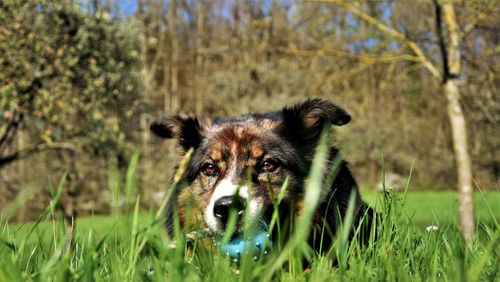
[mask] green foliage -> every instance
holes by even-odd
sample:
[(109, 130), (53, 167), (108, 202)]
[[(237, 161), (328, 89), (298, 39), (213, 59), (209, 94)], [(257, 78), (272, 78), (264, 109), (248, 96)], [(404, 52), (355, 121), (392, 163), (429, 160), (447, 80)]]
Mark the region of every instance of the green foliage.
[(39, 140), (33, 143), (69, 142), (90, 148), (103, 148), (117, 150), (122, 149), (126, 139), (124, 127), (131, 121), (140, 105), (136, 97), (137, 79), (131, 69), (136, 65), (137, 53), (135, 39), (128, 26), (112, 19), (109, 13), (104, 10), (98, 10), (92, 15), (82, 11), (78, 3), (62, 0), (12, 1), (8, 0), (0, 3), (0, 66), (0, 134), (2, 134), (2, 125), (7, 124), (15, 117)]

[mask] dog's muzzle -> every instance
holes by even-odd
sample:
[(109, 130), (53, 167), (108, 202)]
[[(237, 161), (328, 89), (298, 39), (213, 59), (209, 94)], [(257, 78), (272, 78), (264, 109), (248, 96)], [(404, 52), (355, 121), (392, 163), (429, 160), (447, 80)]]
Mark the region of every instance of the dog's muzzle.
[(232, 196), (226, 196), (222, 197), (215, 201), (213, 211), (214, 216), (222, 230), (225, 230), (226, 227), (230, 218), (231, 213), (234, 213), (236, 216), (236, 221), (237, 227), (241, 223), (246, 207), (246, 200), (237, 194)]

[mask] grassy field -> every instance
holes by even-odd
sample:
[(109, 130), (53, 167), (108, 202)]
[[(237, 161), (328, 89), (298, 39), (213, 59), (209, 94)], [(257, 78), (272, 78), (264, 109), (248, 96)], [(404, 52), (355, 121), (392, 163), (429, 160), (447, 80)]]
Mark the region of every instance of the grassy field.
[[(293, 250), (274, 250), (270, 257), (252, 261), (242, 261), (241, 265), (236, 265), (219, 253), (202, 245), (207, 241), (196, 242), (194, 254), (185, 250), (184, 246), (172, 249), (163, 229), (163, 225), (157, 219), (154, 211), (148, 212), (131, 211), (129, 215), (121, 214), (86, 217), (78, 220), (73, 252), (64, 252), (65, 235), (64, 222), (58, 220), (19, 225), (9, 225), (4, 223), (0, 230), (0, 281), (23, 281), (27, 280), (50, 281), (83, 280), (144, 281), (183, 281), (218, 280), (228, 281), (267, 280), (295, 281), (300, 280), (325, 281), (340, 280), (374, 281), (383, 280), (447, 280), (456, 281), (460, 279), (494, 281), (500, 278), (498, 267), (499, 259), (498, 238), (499, 192), (491, 192), (476, 196), (478, 228), (483, 236), (474, 242), (471, 248), (466, 247), (457, 230), (456, 219), (456, 192), (415, 192), (408, 193), (405, 205), (401, 206), (401, 199), (390, 200), (394, 210), (378, 208), (390, 220), (378, 240), (362, 248), (355, 244), (342, 248), (340, 242), (337, 249), (324, 256), (312, 256), (312, 273), (302, 268), (299, 247)], [(364, 194), (366, 200), (379, 206), (381, 200), (375, 193)], [(285, 257), (289, 267), (274, 264), (284, 251), (290, 252)], [(440, 226), (437, 231), (429, 232), (424, 230), (427, 225)]]
[[(405, 203), (401, 210), (403, 215), (410, 218), (417, 227), (421, 229), (431, 225), (440, 226), (456, 226), (458, 221), (458, 193), (454, 191), (419, 191), (407, 193)], [(500, 192), (492, 191), (482, 193), (476, 193), (475, 198), (475, 211), (478, 224), (494, 225), (495, 215), (497, 221), (500, 220)], [(80, 218), (76, 221), (79, 229), (83, 229), (92, 230), (98, 234), (103, 234), (118, 228), (124, 229), (124, 218), (123, 214), (119, 219), (111, 215), (95, 215)], [(381, 195), (379, 192), (367, 191), (362, 193), (363, 199), (372, 206), (380, 207)], [(139, 215), (139, 225), (143, 227), (147, 225), (148, 219), (157, 211), (152, 211), (146, 212), (142, 211)], [(52, 222), (41, 222), (37, 228), (41, 233), (51, 236), (50, 231)], [(19, 225), (16, 231), (18, 235), (25, 234), (31, 225), (27, 224)], [(123, 231), (119, 229), (119, 234)]]
[[(416, 192), (408, 192), (406, 198), (407, 198), (402, 209), (404, 215), (412, 218), (415, 224), (420, 227), (432, 225), (441, 225), (456, 224), (458, 221), (458, 193), (455, 191), (418, 191)], [(492, 225), (494, 220), (493, 215), (495, 215), (497, 222), (500, 218), (500, 192), (495, 191), (476, 192), (475, 197), (475, 212), (478, 223)], [(377, 198), (381, 194), (374, 192), (366, 192), (362, 194), (364, 199), (373, 206), (377, 205)]]
[[(333, 248), (322, 254), (315, 254), (306, 243), (307, 230), (316, 203), (313, 195), (319, 195), (320, 183), (311, 180), (322, 178), (316, 172), (320, 171), (321, 162), (316, 162), (306, 188), (304, 213), (297, 218), (295, 231), (286, 242), (273, 242), (273, 249), (266, 256), (262, 251), (255, 260), (253, 254), (244, 255), (236, 263), (215, 249), (212, 238), (198, 238), (188, 243), (183, 233), (178, 231), (173, 241), (167, 238), (164, 228), (163, 207), (156, 211), (144, 212), (139, 211), (139, 198), (126, 208), (107, 216), (95, 216), (78, 219), (71, 250), (66, 252), (67, 235), (64, 220), (51, 220), (57, 212), (54, 204), (48, 207), (40, 221), (21, 225), (11, 225), (3, 218), (0, 227), (0, 281), (272, 281), (472, 281), (500, 281), (499, 227), (500, 195), (495, 191), (476, 195), (478, 237), (469, 244), (464, 242), (458, 230), (456, 217), (457, 205), (455, 192), (410, 192), (406, 194), (388, 194), (362, 193), (365, 199), (376, 207), (384, 221), (378, 225), (378, 239), (371, 238), (367, 244), (361, 246), (356, 240), (348, 241), (348, 228), (338, 227)], [(135, 167), (127, 175), (128, 180), (123, 189), (131, 198), (133, 188)], [(427, 231), (426, 226), (437, 225), (437, 230)], [(350, 226), (349, 215), (343, 224)], [(58, 197), (56, 193), (54, 203)]]

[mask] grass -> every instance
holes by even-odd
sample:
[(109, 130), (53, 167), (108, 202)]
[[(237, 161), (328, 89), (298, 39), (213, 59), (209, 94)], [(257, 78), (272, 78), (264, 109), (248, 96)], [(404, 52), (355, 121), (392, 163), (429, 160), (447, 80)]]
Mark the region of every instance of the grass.
[[(164, 205), (159, 211), (139, 212), (140, 197), (135, 196), (137, 157), (133, 158), (124, 187), (129, 203), (124, 210), (116, 209), (112, 215), (87, 217), (78, 219), (72, 252), (66, 252), (64, 248), (67, 237), (64, 221), (53, 219), (57, 211), (55, 205), (64, 182), (54, 192), (53, 201), (39, 221), (23, 225), (10, 225), (4, 218), (0, 227), (0, 281), (220, 281), (405, 281), (500, 281), (500, 272), (498, 208), (499, 192), (489, 192), (476, 197), (479, 237), (469, 246), (463, 241), (456, 224), (457, 194), (453, 192), (411, 192), (407, 194), (382, 194), (368, 193), (364, 197), (378, 209), (384, 221), (379, 227), (379, 238), (368, 242), (365, 246), (349, 241), (340, 227), (333, 250), (321, 255), (312, 253), (305, 242), (307, 227), (311, 215), (308, 209), (296, 222), (299, 232), (295, 232), (287, 243), (279, 247), (275, 244), (273, 251), (255, 261), (244, 257), (238, 265), (214, 249), (212, 239), (195, 239), (188, 248), (182, 232), (177, 232), (175, 246), (166, 236), (163, 223)], [(318, 199), (316, 194), (321, 184), (319, 171), (324, 161), (324, 150), (319, 153), (310, 176), (315, 180), (308, 183), (311, 193), (305, 196), (308, 205), (313, 209)], [(304, 269), (303, 256), (309, 256), (312, 264), (309, 270)], [(117, 181), (111, 181), (110, 186), (116, 196), (120, 188)], [(430, 232), (425, 230), (426, 225), (437, 225), (440, 229)], [(175, 181), (180, 179), (178, 174)]]
[[(413, 192), (408, 192), (406, 202), (402, 208), (403, 214), (412, 217), (415, 224), (419, 227), (425, 227), (431, 225), (445, 225), (458, 223), (458, 192), (454, 191), (417, 191)], [(475, 213), (477, 221), (483, 224), (494, 225), (495, 215), (497, 221), (500, 216), (500, 193), (496, 191), (486, 191), (481, 193), (476, 192), (475, 197)], [(364, 200), (373, 206), (375, 205), (378, 197), (380, 197), (380, 193), (372, 191), (362, 192)]]

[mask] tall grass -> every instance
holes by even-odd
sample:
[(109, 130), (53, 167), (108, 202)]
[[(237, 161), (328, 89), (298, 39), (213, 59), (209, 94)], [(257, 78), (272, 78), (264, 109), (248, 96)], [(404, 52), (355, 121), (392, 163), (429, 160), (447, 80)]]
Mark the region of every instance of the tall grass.
[[(384, 220), (378, 226), (378, 239), (373, 237), (364, 245), (348, 240), (348, 228), (339, 229), (333, 249), (320, 254), (314, 253), (305, 242), (313, 210), (319, 199), (319, 191), (324, 178), (321, 169), (327, 158), (327, 141), (320, 143), (310, 174), (305, 199), (307, 208), (294, 223), (294, 231), (290, 236), (290, 240), (275, 243), (271, 252), (256, 259), (244, 257), (237, 263), (217, 251), (211, 238), (197, 237), (186, 239), (185, 233), (177, 226), (174, 238), (168, 238), (165, 233), (163, 213), (171, 194), (167, 195), (159, 210), (145, 214), (140, 212), (140, 199), (136, 179), (138, 156), (134, 156), (123, 185), (115, 174), (111, 173), (110, 182), (115, 207), (108, 226), (98, 229), (77, 224), (72, 251), (66, 253), (64, 246), (67, 239), (65, 223), (56, 208), (60, 193), (65, 181), (63, 177), (54, 192), (51, 204), (36, 222), (24, 225), (10, 225), (5, 217), (1, 218), (0, 237), (0, 281), (183, 281), (303, 281), (429, 281), (500, 281), (499, 230), (498, 220), (488, 225), (479, 223), (478, 228), (485, 235), (474, 241), (470, 249), (464, 242), (455, 223), (440, 225), (437, 230), (427, 231), (416, 225), (412, 216), (402, 212), (406, 194), (384, 193), (377, 200), (378, 216)], [(354, 200), (352, 199), (344, 225), (350, 225)], [(118, 208), (121, 190), (126, 198), (125, 211)], [(278, 228), (279, 214), (275, 213), (269, 228)], [(276, 208), (284, 196), (281, 192), (275, 199)], [(181, 172), (174, 177), (173, 186), (180, 181)], [(189, 152), (179, 167), (181, 171), (185, 167)], [(308, 258), (311, 264), (305, 266), (303, 258)], [(8, 211), (12, 214), (12, 208), (6, 207)], [(490, 214), (494, 219), (499, 215)]]

